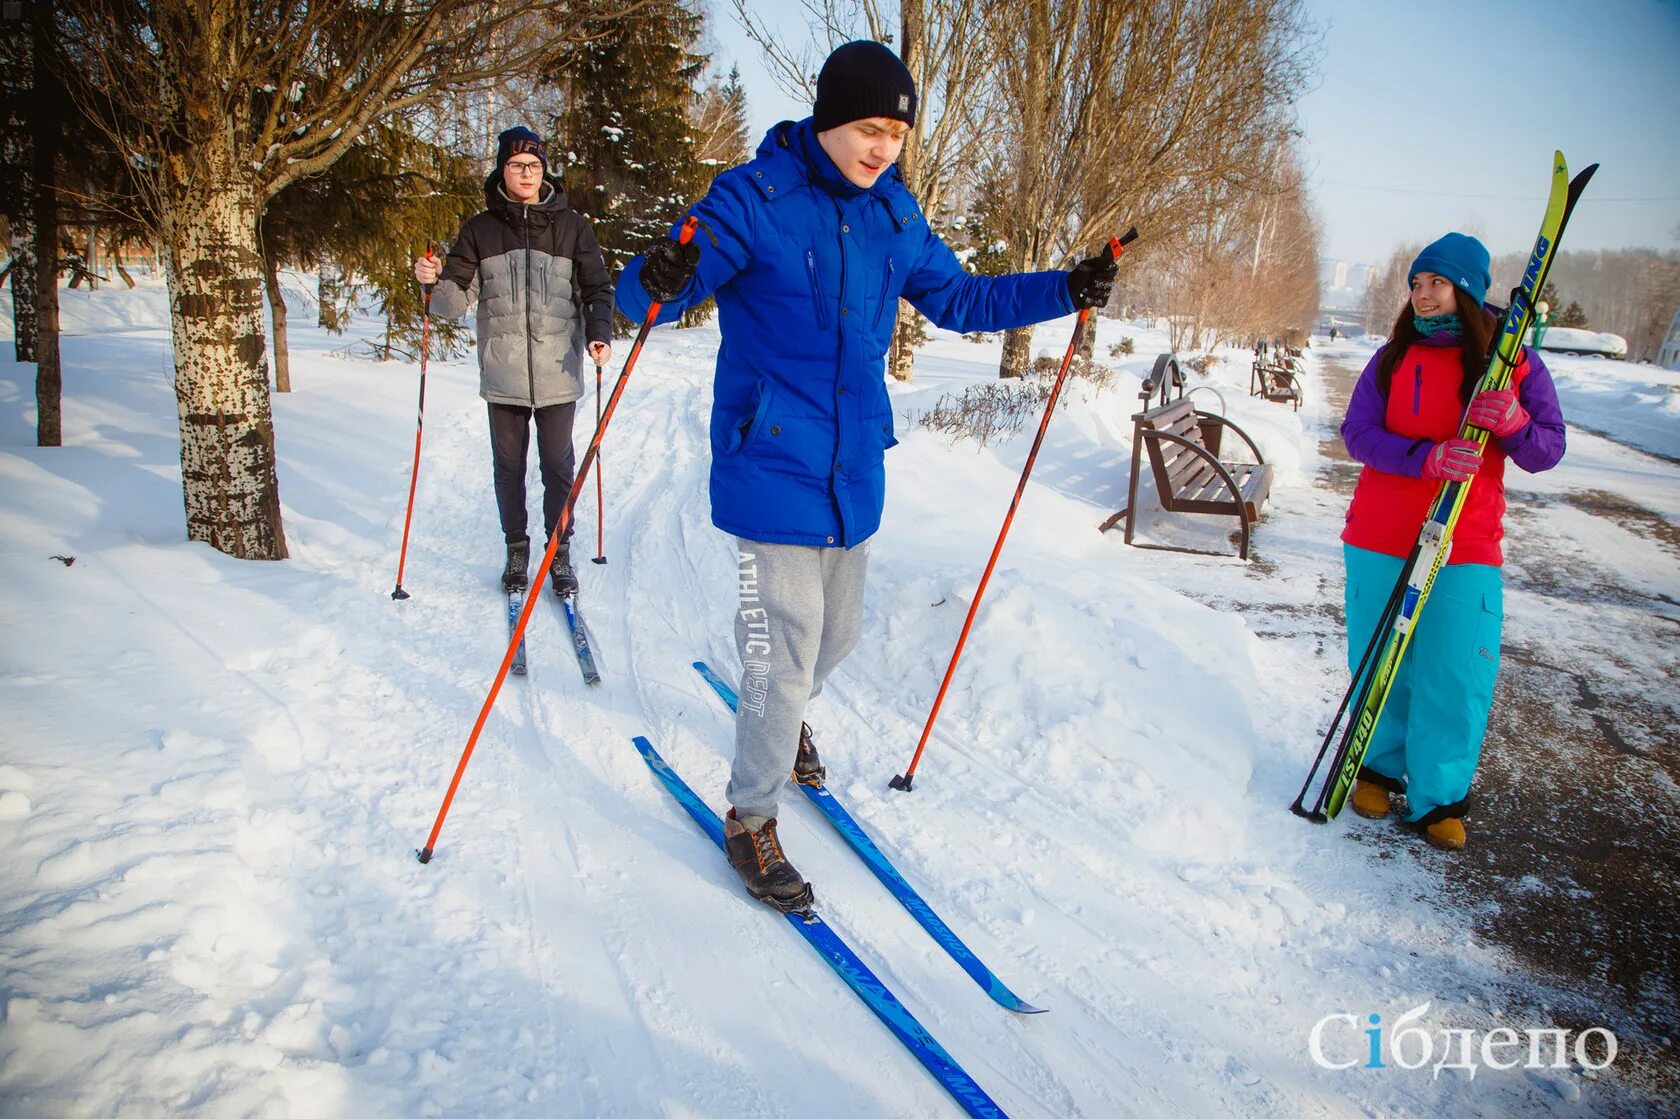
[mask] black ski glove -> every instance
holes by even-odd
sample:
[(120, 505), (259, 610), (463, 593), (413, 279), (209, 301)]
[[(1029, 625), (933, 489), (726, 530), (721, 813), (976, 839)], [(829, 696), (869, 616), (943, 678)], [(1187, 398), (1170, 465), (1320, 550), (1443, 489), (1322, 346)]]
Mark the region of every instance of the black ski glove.
[(1104, 306), (1109, 301), (1119, 264), (1107, 251), (1081, 262), (1068, 273), (1068, 287), (1074, 307), (1079, 310)]
[(673, 301), (693, 277), (700, 257), (700, 247), (692, 242), (685, 244), (663, 236), (651, 243), (645, 251), (643, 264), (639, 277), (641, 285), (653, 300), (662, 303)]

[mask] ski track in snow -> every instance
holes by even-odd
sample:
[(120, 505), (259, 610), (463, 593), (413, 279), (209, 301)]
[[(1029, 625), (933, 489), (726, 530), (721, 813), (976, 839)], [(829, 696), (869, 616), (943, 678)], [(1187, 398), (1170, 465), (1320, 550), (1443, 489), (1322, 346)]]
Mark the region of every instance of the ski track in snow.
[[(86, 331), (65, 341), (65, 449), (31, 448), (28, 369), (0, 363), (0, 694), (10, 724), (0, 764), (0, 955), (0, 1110), (33, 1115), (948, 1115), (955, 1104), (781, 919), (744, 900), (733, 872), (648, 772), (628, 739), (643, 732), (708, 803), (721, 810), (733, 726), (689, 662), (703, 657), (733, 680), (734, 542), (709, 525), (707, 423), (716, 330), (654, 333), (604, 446), (608, 565), (594, 565), (594, 484), (579, 505), (574, 557), (605, 683), (586, 688), (545, 582), (528, 631), (530, 675), (505, 681), (428, 866), (414, 860), (507, 642), (484, 419), (471, 360), (433, 363), (405, 603), (390, 601), (412, 442), (414, 368), (331, 357), (345, 342), (293, 323), (293, 395), (275, 398), (290, 563), (249, 565), (184, 542), (161, 292), (77, 303)], [(1312, 486), (1326, 414), (1314, 378), (1301, 414), (1244, 397), (1247, 355), (1231, 352), (1210, 379), (1279, 470), (1253, 564), (1126, 547), (1094, 527), (1123, 500), (1135, 386), (1166, 338), (1146, 325), (1103, 322), (1098, 357), (1123, 334), (1139, 342), (1104, 395), (1076, 385), (1049, 438), (910, 795), (885, 789), (908, 762), (1036, 426), (985, 450), (912, 429), (903, 419), (944, 392), (992, 376), (999, 348), (938, 336), (912, 385), (892, 387), (899, 431), (860, 645), (810, 709), (834, 790), (915, 887), (1007, 984), (1051, 1013), (1023, 1019), (991, 1005), (789, 786), (782, 834), (836, 930), (1007, 1112), (1024, 1116), (1498, 1114), (1662, 1111), (1608, 1073), (1318, 1069), (1307, 1056), (1307, 1032), (1327, 1013), (1399, 1015), (1429, 999), (1429, 1027), (1544, 1026), (1577, 996), (1539, 984), (1469, 935), (1470, 920), (1441, 903), (1431, 858), (1396, 859), (1338, 833), (1361, 821), (1309, 829), (1286, 811), (1344, 682), (1340, 646), (1312, 629), (1282, 645), (1255, 636), (1276, 614), (1339, 596), (1339, 507)], [(1144, 537), (1230, 551), (1221, 526), (1144, 516)], [(1036, 343), (1059, 354), (1072, 320), (1041, 327)], [(1674, 594), (1674, 573), (1652, 565), (1640, 579)]]

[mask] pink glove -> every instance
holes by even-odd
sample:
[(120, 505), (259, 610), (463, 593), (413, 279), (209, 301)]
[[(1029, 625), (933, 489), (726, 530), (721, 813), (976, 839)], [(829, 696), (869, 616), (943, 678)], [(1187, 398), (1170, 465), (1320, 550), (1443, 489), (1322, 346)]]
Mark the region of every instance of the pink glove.
[(1468, 412), (1468, 418), (1471, 423), (1486, 430), (1496, 437), (1503, 438), (1519, 431), (1530, 422), (1530, 416), (1517, 399), (1516, 393), (1511, 390), (1489, 390), (1479, 393), (1471, 402)]
[(1481, 448), (1473, 441), (1453, 438), (1436, 444), (1426, 457), (1422, 471), (1422, 478), (1434, 480), (1468, 481), (1473, 478), (1482, 465), (1483, 459)]

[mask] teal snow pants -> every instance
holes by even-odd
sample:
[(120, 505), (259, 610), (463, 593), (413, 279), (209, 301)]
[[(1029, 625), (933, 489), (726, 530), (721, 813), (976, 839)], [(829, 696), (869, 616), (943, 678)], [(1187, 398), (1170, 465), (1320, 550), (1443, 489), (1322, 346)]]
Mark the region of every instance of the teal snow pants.
[[(1448, 564), (1438, 574), (1365, 757), (1360, 777), (1407, 795), (1410, 822), (1424, 824), (1464, 815), (1490, 712), (1499, 665), (1503, 607), (1501, 569), (1490, 565)], [(1346, 572), (1345, 597), (1349, 672), (1355, 672), (1403, 566), (1404, 559), (1344, 545)]]

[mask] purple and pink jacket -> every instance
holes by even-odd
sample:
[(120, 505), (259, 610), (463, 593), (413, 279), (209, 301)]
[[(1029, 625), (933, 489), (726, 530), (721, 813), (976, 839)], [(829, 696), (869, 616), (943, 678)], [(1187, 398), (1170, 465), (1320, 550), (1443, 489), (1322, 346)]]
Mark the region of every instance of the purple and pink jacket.
[[(1463, 376), (1457, 335), (1440, 335), (1414, 342), (1396, 368), (1386, 401), (1376, 382), (1380, 349), (1368, 362), (1353, 391), (1340, 433), (1351, 457), (1364, 464), (1348, 512), (1342, 541), (1355, 547), (1395, 556), (1407, 556), (1442, 483), (1421, 477), (1424, 461), (1435, 443), (1457, 436), (1464, 412), (1459, 392)], [(1511, 382), (1531, 422), (1508, 437), (1491, 440), (1454, 532), (1449, 563), (1501, 565), (1505, 499), (1503, 477), (1506, 458), (1534, 474), (1554, 467), (1565, 453), (1566, 428), (1550, 374), (1536, 353), (1525, 347)]]

